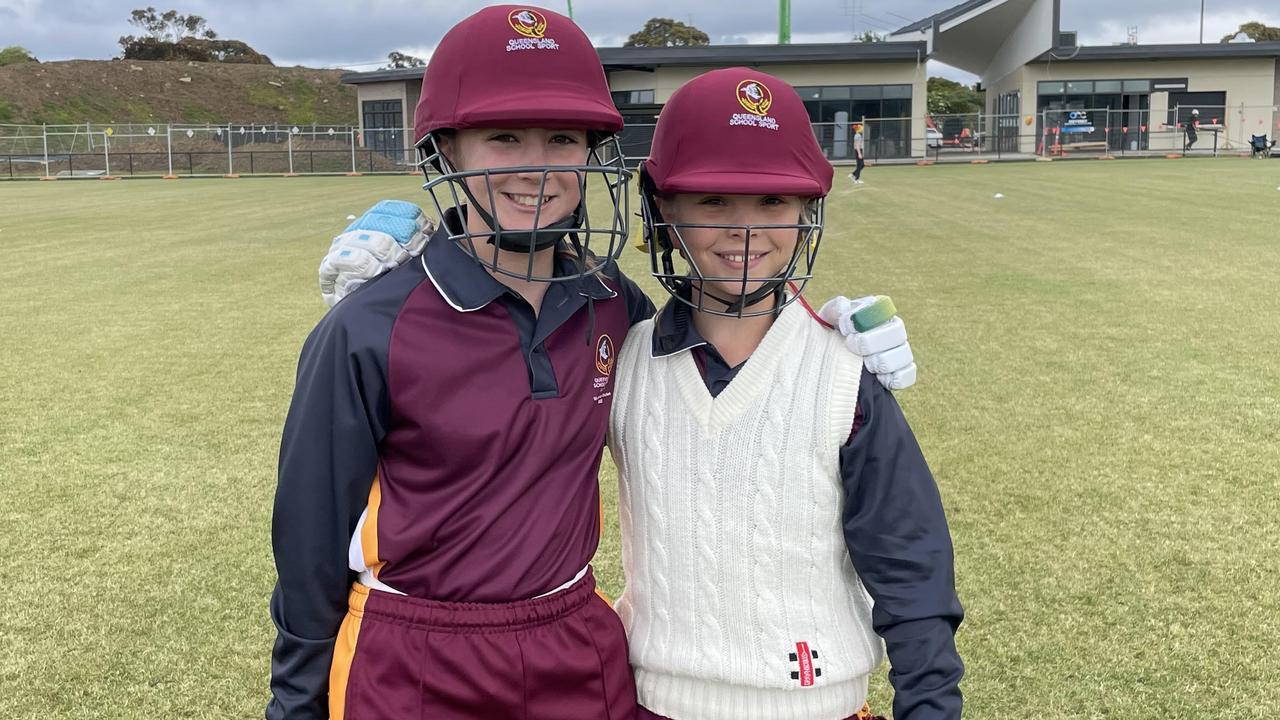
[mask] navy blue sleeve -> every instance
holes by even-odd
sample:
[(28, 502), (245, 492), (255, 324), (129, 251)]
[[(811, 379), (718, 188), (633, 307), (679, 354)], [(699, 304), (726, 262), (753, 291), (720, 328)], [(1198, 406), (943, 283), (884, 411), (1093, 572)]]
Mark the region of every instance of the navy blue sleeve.
[(959, 684), (965, 670), (953, 639), (964, 615), (955, 590), (952, 544), (939, 492), (914, 435), (893, 396), (864, 368), (859, 387), (859, 421), (850, 440), (840, 451), (840, 467), (846, 498), (842, 524), (853, 565), (874, 602), (872, 617), (875, 631), (884, 639), (891, 667), (889, 678), (894, 689), (893, 716), (896, 720), (960, 720), (963, 700)]
[(377, 448), (384, 434), (389, 405), (385, 358), (396, 309), (383, 300), (379, 310), (375, 287), (390, 285), (381, 281), (345, 300), (329, 312), (309, 336), (301, 352), (294, 394), (283, 431), (271, 537), (279, 580), (271, 597), (270, 614), (278, 632), (271, 659), (271, 699), (265, 713), (267, 720), (326, 720), (328, 716), (328, 676), (336, 638), (347, 609), (348, 591), (354, 579), (347, 562), (348, 544), (366, 504), (378, 462)]

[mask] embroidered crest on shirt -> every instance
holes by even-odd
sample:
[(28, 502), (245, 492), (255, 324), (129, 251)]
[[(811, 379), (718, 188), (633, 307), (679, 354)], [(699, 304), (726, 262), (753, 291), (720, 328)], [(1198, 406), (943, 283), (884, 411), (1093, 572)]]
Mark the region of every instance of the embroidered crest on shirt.
[(603, 334), (599, 339), (596, 345), (596, 356), (595, 361), (596, 369), (602, 374), (607, 376), (611, 374), (615, 363), (615, 350), (613, 342), (609, 335)]
[(609, 334), (602, 334), (597, 342), (594, 351), (595, 355), (594, 359), (595, 367), (599, 374), (593, 381), (593, 389), (595, 393), (593, 399), (597, 405), (601, 405), (612, 396), (612, 392), (609, 388), (609, 381), (616, 362), (616, 348)]

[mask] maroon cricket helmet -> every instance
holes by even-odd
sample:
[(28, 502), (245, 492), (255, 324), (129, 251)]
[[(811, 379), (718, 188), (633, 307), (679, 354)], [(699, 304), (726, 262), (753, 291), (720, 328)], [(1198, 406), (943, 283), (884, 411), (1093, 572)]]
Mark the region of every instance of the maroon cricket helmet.
[(429, 61), (415, 113), (415, 143), (420, 143), (430, 133), (443, 129), (462, 129), (483, 127), (577, 129), (617, 133), (624, 121), (613, 103), (600, 59), (589, 39), (571, 19), (552, 11), (526, 5), (502, 5), (485, 8), (458, 23), (445, 34)]
[(772, 75), (748, 68), (738, 67), (710, 71), (689, 81), (674, 93), (661, 110), (649, 157), (642, 168), (659, 193), (715, 193), (753, 195), (791, 195), (805, 197), (825, 197), (832, 186), (833, 170), (816, 140), (806, 108), (793, 87)]

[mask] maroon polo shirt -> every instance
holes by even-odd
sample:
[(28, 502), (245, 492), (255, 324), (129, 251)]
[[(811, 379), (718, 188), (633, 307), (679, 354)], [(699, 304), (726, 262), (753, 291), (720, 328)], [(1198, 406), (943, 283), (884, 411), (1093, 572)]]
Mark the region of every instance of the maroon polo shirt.
[(536, 597), (570, 580), (594, 555), (600, 535), (598, 473), (612, 399), (616, 356), (631, 325), (653, 315), (653, 304), (611, 265), (600, 275), (550, 284), (538, 315), (441, 232), (428, 243), (422, 256), (366, 284), (331, 310), (308, 337), (300, 358), (295, 391), (283, 434), (273, 524), (273, 546), (279, 579), (270, 604), (278, 635), (272, 658), (272, 698), (267, 718), (325, 717), (329, 664), (354, 574), (348, 569), (348, 546), (362, 514), (368, 512), (361, 538), (374, 537), (379, 580), (409, 595), (445, 601), (495, 603)]

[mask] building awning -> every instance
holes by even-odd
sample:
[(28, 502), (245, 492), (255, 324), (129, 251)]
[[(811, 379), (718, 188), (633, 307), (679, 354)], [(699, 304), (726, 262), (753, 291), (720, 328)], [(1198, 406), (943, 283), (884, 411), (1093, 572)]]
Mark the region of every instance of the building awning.
[[(640, 70), (651, 71), (663, 66), (714, 67), (861, 62), (925, 62), (927, 50), (925, 42), (837, 43), (770, 45), (721, 45), (651, 48), (617, 47), (596, 48), (606, 71)], [(420, 80), (423, 73), (422, 67), (364, 72), (349, 72), (341, 76), (341, 82), (353, 85), (387, 82)]]
[(890, 42), (909, 41), (926, 41), (932, 59), (983, 77), (988, 82), (999, 79), (1054, 47), (1059, 22), (1060, 0), (969, 0), (928, 18), (901, 28), (889, 36)]
[(1059, 48), (1041, 55), (1033, 62), (1111, 61), (1134, 60), (1148, 61), (1159, 60), (1194, 60), (1252, 58), (1280, 58), (1280, 42), (1252, 42), (1246, 43), (1181, 44), (1094, 46), (1086, 46), (1074, 48)]

